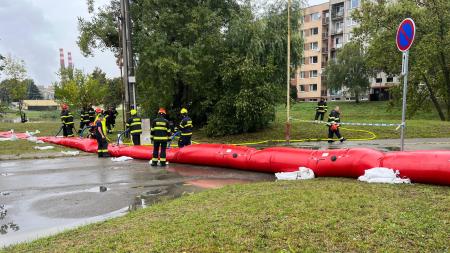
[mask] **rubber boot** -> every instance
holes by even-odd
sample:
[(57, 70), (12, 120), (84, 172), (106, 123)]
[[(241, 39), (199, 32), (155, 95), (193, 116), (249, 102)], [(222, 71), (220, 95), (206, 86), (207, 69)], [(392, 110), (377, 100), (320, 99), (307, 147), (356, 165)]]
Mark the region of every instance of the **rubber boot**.
[(166, 162), (164, 161), (160, 161), (160, 166), (164, 167), (165, 165), (166, 167)]
[(158, 165), (157, 162), (153, 161), (152, 160), (151, 166), (157, 166)]

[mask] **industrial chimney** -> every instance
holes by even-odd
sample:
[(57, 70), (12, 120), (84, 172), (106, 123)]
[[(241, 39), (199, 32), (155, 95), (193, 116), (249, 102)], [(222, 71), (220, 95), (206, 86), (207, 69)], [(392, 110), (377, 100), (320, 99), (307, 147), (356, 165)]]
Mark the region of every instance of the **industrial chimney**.
[(60, 55), (60, 67), (61, 69), (65, 69), (65, 65), (64, 56), (63, 48), (61, 48), (59, 49)]
[(73, 68), (73, 65), (71, 52), (68, 52), (68, 68)]

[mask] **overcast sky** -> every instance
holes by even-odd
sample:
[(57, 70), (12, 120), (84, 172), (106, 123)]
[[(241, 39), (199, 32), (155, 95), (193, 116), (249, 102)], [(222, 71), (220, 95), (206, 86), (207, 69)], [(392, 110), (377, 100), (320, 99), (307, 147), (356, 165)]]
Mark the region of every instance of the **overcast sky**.
[[(95, 56), (86, 58), (82, 56), (76, 42), (78, 34), (77, 24), (77, 17), (88, 17), (86, 0), (0, 0), (0, 53), (4, 55), (10, 54), (25, 61), (28, 72), (28, 76), (34, 79), (38, 85), (44, 85), (46, 86), (57, 80), (56, 73), (59, 67), (59, 48), (64, 48), (66, 65), (67, 65), (67, 52), (71, 50), (73, 60), (75, 67), (82, 69), (86, 72), (90, 72), (97, 66), (107, 73), (108, 77), (113, 77), (121, 75), (115, 63), (114, 55), (109, 52), (95, 52)], [(96, 7), (103, 5), (110, 0), (95, 0)], [(325, 2), (327, 0), (309, 0), (309, 4), (313, 5)]]

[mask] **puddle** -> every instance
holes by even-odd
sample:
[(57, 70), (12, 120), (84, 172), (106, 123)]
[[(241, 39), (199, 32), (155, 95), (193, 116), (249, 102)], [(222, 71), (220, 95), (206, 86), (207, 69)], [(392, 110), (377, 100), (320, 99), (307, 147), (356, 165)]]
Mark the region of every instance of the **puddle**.
[(247, 171), (211, 167), (176, 164), (171, 164), (166, 167), (150, 167), (146, 161), (132, 160), (126, 163), (118, 164), (108, 160), (101, 160), (91, 156), (85, 157), (30, 160), (19, 160), (0, 164), (0, 175), (9, 177), (0, 184), (0, 202), (3, 206), (0, 216), (0, 247), (27, 240), (34, 239), (70, 228), (122, 215), (130, 211), (149, 206), (159, 202), (177, 198), (181, 196), (236, 183), (247, 183), (261, 181), (275, 181), (274, 175)]

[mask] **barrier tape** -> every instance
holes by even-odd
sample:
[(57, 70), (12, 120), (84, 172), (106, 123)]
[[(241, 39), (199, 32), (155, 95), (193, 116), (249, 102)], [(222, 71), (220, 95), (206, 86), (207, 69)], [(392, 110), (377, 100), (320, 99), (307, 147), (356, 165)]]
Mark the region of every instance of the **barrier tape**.
[[(402, 126), (402, 124), (388, 123), (364, 123), (346, 122), (342, 122), (338, 123), (341, 125), (360, 126), (368, 126), (387, 127), (397, 127), (397, 129)], [(321, 121), (307, 120), (303, 120), (299, 119), (291, 118), (291, 120), (310, 123), (324, 124), (328, 123), (325, 121)]]

